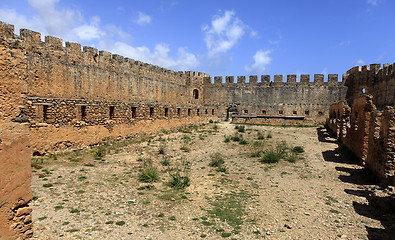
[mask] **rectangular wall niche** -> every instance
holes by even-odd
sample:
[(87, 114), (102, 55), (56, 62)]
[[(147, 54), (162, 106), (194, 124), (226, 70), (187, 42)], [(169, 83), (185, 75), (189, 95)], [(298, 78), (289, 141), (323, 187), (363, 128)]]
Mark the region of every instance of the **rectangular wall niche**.
[(169, 109), (167, 108), (164, 109), (165, 113), (164, 112), (165, 116), (165, 117), (169, 117), (168, 116)]
[(191, 109), (188, 109), (188, 116), (191, 116)]
[(86, 112), (87, 106), (85, 105), (79, 105), (79, 118), (82, 122), (83, 121), (86, 119)]
[(43, 116), (42, 114), (43, 118), (43, 122), (46, 122), (48, 117), (47, 114), (48, 116), (48, 105), (44, 105), (42, 106), (43, 108), (42, 107), (43, 111), (42, 109)]
[(154, 115), (154, 107), (150, 107), (149, 112), (149, 116), (152, 118)]
[(181, 114), (181, 108), (177, 108), (177, 115), (180, 116)]
[(132, 107), (131, 110), (132, 118), (136, 118), (137, 116), (137, 107)]
[(109, 119), (113, 119), (114, 118), (115, 106), (110, 106), (109, 109)]

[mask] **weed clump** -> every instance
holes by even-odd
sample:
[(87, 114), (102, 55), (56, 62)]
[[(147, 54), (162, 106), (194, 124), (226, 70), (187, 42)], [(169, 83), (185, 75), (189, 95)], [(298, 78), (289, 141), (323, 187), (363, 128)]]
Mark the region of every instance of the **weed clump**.
[(161, 142), (159, 148), (158, 152), (159, 154), (164, 155), (166, 152), (167, 147), (165, 143), (163, 142)]
[(173, 188), (178, 190), (183, 189), (184, 189), (189, 186), (190, 186), (191, 182), (189, 177), (185, 175), (186, 176), (180, 176), (182, 175), (178, 172), (174, 174), (169, 175), (171, 176), (171, 179), (169, 183), (169, 186)]
[(286, 142), (287, 141), (282, 141), (279, 144), (278, 142), (276, 146), (276, 150), (277, 154), (281, 157), (279, 158), (283, 158), (287, 156), (287, 152), (288, 146)]
[(260, 133), (262, 132), (257, 132), (257, 139), (260, 140), (264, 140), (265, 139), (264, 134)]
[(210, 161), (209, 166), (214, 167), (219, 167), (223, 165), (225, 161), (224, 162), (224, 158), (222, 154), (217, 152), (217, 153), (212, 154), (211, 157), (211, 163)]
[(266, 152), (260, 161), (262, 163), (276, 163), (280, 161), (281, 157), (281, 155), (279, 153), (271, 151), (267, 152)]
[[(241, 125), (243, 126), (238, 126), (237, 130), (239, 131), (237, 132), (244, 133), (245, 131), (245, 126)], [(236, 125), (236, 127), (237, 127), (237, 126)]]
[(170, 164), (170, 157), (168, 156), (163, 156), (163, 160), (161, 161), (161, 165), (164, 166), (170, 166), (171, 162)]
[(243, 145), (247, 145), (248, 143), (245, 139), (241, 139), (239, 142), (239, 144)]
[(299, 154), (297, 153), (302, 153), (306, 151), (304, 150), (303, 146), (295, 146), (292, 150), (292, 152), (296, 153)]
[(189, 178), (188, 174), (191, 168), (191, 162), (184, 159), (181, 159), (177, 164), (176, 168), (176, 172), (172, 174), (170, 174), (171, 178), (168, 184), (171, 187), (175, 189), (180, 190), (184, 189), (189, 186), (190, 186), (191, 182), (190, 178)]
[(139, 176), (139, 181), (149, 183), (155, 182), (159, 181), (160, 177), (159, 175), (159, 171), (155, 168), (151, 166), (151, 167), (144, 168), (141, 172)]
[(93, 153), (94, 156), (96, 160), (100, 160), (101, 159), (105, 156), (107, 151), (105, 147), (106, 146), (99, 146)]
[(145, 159), (143, 163), (143, 168), (140, 173), (139, 176), (139, 181), (149, 183), (156, 182), (160, 180), (160, 177), (159, 172), (152, 164), (152, 160), (150, 159)]

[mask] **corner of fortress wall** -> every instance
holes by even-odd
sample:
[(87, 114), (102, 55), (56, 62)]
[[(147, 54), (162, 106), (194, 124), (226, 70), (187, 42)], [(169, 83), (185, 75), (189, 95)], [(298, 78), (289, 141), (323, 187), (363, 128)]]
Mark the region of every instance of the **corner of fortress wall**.
[(347, 73), (345, 80), (345, 84), (348, 88), (346, 99), (349, 105), (352, 105), (352, 100), (357, 98), (361, 96), (361, 94), (372, 94), (374, 97), (373, 101), (375, 105), (379, 108), (383, 108), (388, 105), (394, 106), (395, 100), (395, 63), (393, 64), (383, 64), (383, 66), (380, 64), (374, 64), (363, 66), (359, 66), (351, 68)]

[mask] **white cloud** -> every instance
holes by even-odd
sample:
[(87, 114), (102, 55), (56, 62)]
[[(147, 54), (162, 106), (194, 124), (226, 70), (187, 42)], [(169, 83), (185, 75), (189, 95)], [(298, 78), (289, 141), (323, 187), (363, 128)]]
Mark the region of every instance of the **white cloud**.
[(236, 17), (234, 11), (227, 11), (221, 16), (215, 15), (210, 25), (203, 26), (202, 31), (205, 32), (205, 36), (204, 40), (208, 49), (208, 57), (212, 58), (217, 56), (217, 54), (225, 53), (235, 46), (245, 33), (246, 29), (249, 27), (243, 23), (240, 19)]
[(152, 52), (147, 46), (134, 47), (130, 45), (123, 42), (117, 42), (109, 44), (102, 42), (99, 46), (105, 48), (114, 53), (117, 53), (123, 56), (163, 67), (177, 70), (178, 71), (184, 71), (193, 69), (199, 66), (199, 62), (196, 56), (192, 53), (188, 52), (186, 48), (178, 48), (176, 57), (169, 56), (170, 50), (167, 44), (157, 44)]
[(342, 41), (333, 47), (336, 47), (334, 48), (349, 46), (351, 43), (351, 41), (347, 41), (349, 40), (345, 41)]
[(138, 17), (136, 21), (139, 25), (149, 24), (151, 22), (152, 18), (152, 17), (142, 12), (139, 12), (138, 15)]
[(362, 59), (358, 59), (354, 62), (356, 65), (361, 65), (359, 66), (365, 65), (365, 61)]
[(379, 2), (379, 0), (367, 0), (367, 2), (366, 0), (367, 4), (374, 6), (378, 6), (377, 5)]
[(99, 17), (93, 17), (90, 24), (84, 24), (74, 28), (71, 32), (72, 34), (77, 36), (79, 40), (86, 41), (90, 41), (94, 39), (100, 39), (103, 35), (104, 37), (105, 33), (99, 29), (100, 19)]
[(328, 67), (324, 67), (324, 68), (321, 73), (321, 74), (326, 75), (328, 74)]
[(0, 9), (0, 20), (14, 25), (15, 27), (15, 29), (26, 28), (32, 29), (36, 29), (36, 26), (24, 16), (17, 13), (15, 10), (11, 9)]
[(269, 55), (270, 55), (272, 51), (270, 50), (265, 51), (261, 50), (258, 50), (254, 56), (253, 55), (254, 63), (250, 66), (245, 66), (245, 68), (244, 68), (246, 72), (251, 73), (260, 74), (265, 72), (267, 68), (267, 64), (268, 65), (271, 63), (272, 59)]
[(57, 4), (60, 0), (28, 0), (29, 4), (37, 11), (38, 15), (33, 16), (32, 21), (39, 26), (43, 27), (45, 32), (51, 35), (60, 36), (64, 36), (70, 29), (73, 26), (79, 21), (81, 21), (81, 15), (79, 11), (68, 9), (67, 8), (59, 9), (57, 8)]

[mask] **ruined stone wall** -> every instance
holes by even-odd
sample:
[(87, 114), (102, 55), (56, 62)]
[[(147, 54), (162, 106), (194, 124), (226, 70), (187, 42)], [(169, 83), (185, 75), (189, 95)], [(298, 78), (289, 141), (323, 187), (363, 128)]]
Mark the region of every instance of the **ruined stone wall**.
[(66, 42), (64, 48), (62, 39), (49, 36), (45, 36), (45, 42), (41, 42), (41, 34), (21, 28), (20, 37), (25, 43), (27, 63), (27, 74), (26, 81), (28, 88), (28, 95), (44, 97), (74, 99), (104, 100), (113, 101), (156, 102), (178, 104), (199, 104), (192, 97), (193, 86), (199, 87), (203, 78), (207, 74), (192, 72), (176, 72), (152, 65), (126, 58), (90, 47), (84, 46), (81, 51), (81, 44)]
[(32, 194), (30, 186), (31, 176), (32, 176), (30, 162), (31, 154), (29, 138), (27, 134), (27, 127), (12, 123), (6, 123), (2, 122), (0, 125), (0, 239), (29, 239), (32, 235), (32, 220), (31, 215), (32, 209), (28, 206), (32, 199)]
[(373, 64), (369, 66), (355, 67), (348, 71), (345, 79), (348, 87), (346, 101), (340, 102), (331, 106), (327, 125), (336, 134), (338, 139), (351, 150), (355, 153), (361, 163), (376, 173), (384, 185), (395, 185), (395, 109), (394, 111), (395, 101), (394, 97), (395, 91), (394, 87), (395, 85), (394, 64), (384, 64), (383, 68), (378, 64)]
[(13, 30), (6, 25), (0, 23), (0, 93), (0, 239), (28, 239), (32, 234), (31, 208), (28, 205), (32, 198), (30, 186), (31, 175), (30, 162), (31, 153), (28, 127), (26, 126), (10, 122), (11, 119), (18, 115), (19, 111), (19, 107), (23, 104), (22, 94), (26, 92), (27, 86), (20, 80), (25, 77), (26, 67), (26, 61), (23, 41), (13, 38)]
[[(67, 42), (63, 45), (62, 39), (46, 36), (44, 42), (41, 41), (41, 34), (27, 29), (21, 29), (19, 36), (14, 34), (14, 26), (0, 22), (0, 47), (2, 62), (0, 75), (10, 71), (13, 75), (12, 84), (6, 85), (7, 89), (2, 89), (2, 102), (0, 114), (11, 120), (29, 125), (32, 134), (31, 145), (35, 153), (44, 154), (59, 146), (79, 147), (98, 143), (102, 139), (128, 137), (153, 132), (144, 126), (156, 126), (158, 123), (147, 123), (160, 120), (164, 127), (174, 128), (183, 126), (187, 123), (198, 123), (218, 118), (221, 114), (218, 105), (203, 102), (203, 79), (210, 76), (199, 72), (176, 72), (89, 47), (82, 47), (76, 43)], [(1, 80), (8, 83), (10, 76), (2, 76)], [(76, 132), (82, 135), (82, 139), (74, 137)], [(64, 134), (60, 140), (56, 134)], [(14, 73), (15, 69), (21, 70)], [(136, 130), (137, 125), (141, 128)]]
[(372, 64), (368, 66), (358, 66), (353, 68), (349, 70), (345, 76), (345, 84), (348, 88), (347, 92), (346, 99), (351, 106), (353, 100), (365, 94), (370, 94), (374, 97), (373, 102), (377, 108), (381, 110), (388, 106), (395, 106), (395, 64), (384, 64), (382, 68), (380, 64)]
[(204, 101), (218, 103), (225, 108), (232, 107), (237, 107), (237, 115), (272, 116), (282, 116), (305, 117), (306, 123), (313, 122), (316, 124), (324, 123), (329, 109), (330, 104), (335, 103), (344, 99), (347, 89), (342, 82), (338, 82), (338, 74), (328, 74), (328, 82), (324, 82), (324, 75), (317, 73), (314, 77), (314, 82), (310, 82), (310, 75), (301, 75), (300, 82), (296, 82), (296, 75), (288, 75), (285, 83), (282, 75), (275, 75), (272, 83), (269, 75), (262, 75), (260, 83), (257, 76), (251, 76), (246, 84), (246, 76), (237, 76), (237, 83), (234, 83), (234, 77), (227, 75), (225, 83), (222, 83), (222, 77), (215, 77), (212, 84), (209, 78), (205, 78)]

